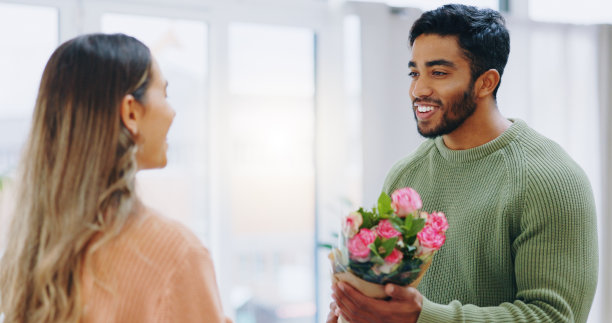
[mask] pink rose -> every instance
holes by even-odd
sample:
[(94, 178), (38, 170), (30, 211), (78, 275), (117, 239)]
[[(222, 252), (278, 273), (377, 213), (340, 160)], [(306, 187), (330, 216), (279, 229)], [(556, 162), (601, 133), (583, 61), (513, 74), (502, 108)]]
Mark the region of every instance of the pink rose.
[(391, 197), (392, 201), (391, 205), (397, 215), (401, 217), (404, 217), (414, 212), (422, 207), (422, 202), (420, 197), (418, 193), (413, 189), (409, 187), (399, 189), (393, 192)]
[(399, 236), (401, 236), (401, 233), (394, 228), (390, 221), (385, 219), (386, 220), (381, 220), (378, 224), (376, 231), (378, 235), (379, 236), (388, 239)]
[(361, 213), (357, 212), (352, 212), (346, 217), (344, 222), (343, 225), (343, 231), (344, 235), (348, 238), (352, 238), (359, 230), (359, 228), (363, 222), (363, 219)]
[(348, 244), (349, 253), (352, 259), (363, 261), (369, 260), (368, 259), (370, 252), (369, 246), (376, 240), (376, 233), (368, 229), (362, 228), (353, 238), (349, 239)]
[(393, 249), (393, 250), (388, 256), (384, 258), (384, 260), (386, 263), (395, 264), (399, 263), (402, 259), (403, 257), (403, 253), (396, 249)]
[(447, 220), (444, 213), (440, 212), (434, 212), (430, 214), (429, 214), (426, 221), (426, 226), (433, 228), (436, 231), (442, 232), (446, 232), (449, 226)]
[(423, 230), (416, 235), (419, 241), (420, 246), (431, 249), (435, 250), (439, 250), (445, 241), (445, 236), (444, 232), (437, 230), (430, 226), (427, 226), (422, 229)]
[(415, 258), (418, 258), (424, 261), (424, 262), (434, 254), (437, 250), (420, 246), (418, 246), (415, 254)]

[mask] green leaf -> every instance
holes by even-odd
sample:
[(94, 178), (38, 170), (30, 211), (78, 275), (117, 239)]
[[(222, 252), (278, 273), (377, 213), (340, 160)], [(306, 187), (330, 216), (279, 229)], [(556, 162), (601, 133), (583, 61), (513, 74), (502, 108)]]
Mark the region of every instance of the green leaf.
[(376, 237), (376, 238), (373, 245), (374, 245), (377, 251), (379, 247), (380, 247), (382, 242), (382, 238), (380, 237)]
[(406, 235), (407, 237), (411, 236), (415, 236), (417, 234), (422, 230), (425, 225), (425, 219), (424, 219), (418, 218), (420, 219), (414, 219), (410, 222), (412, 222), (411, 228), (408, 230), (407, 231)]
[(404, 222), (401, 218), (392, 216), (389, 220), (394, 225), (401, 226), (405, 223)]
[(332, 244), (326, 243), (319, 243), (318, 246), (320, 248), (325, 248), (330, 250), (334, 248), (333, 247)]
[(377, 278), (372, 272), (371, 269), (374, 264), (374, 263), (370, 261), (364, 262), (351, 261), (353, 260), (349, 261), (349, 267), (357, 276), (369, 281), (376, 283), (378, 283)]
[(382, 242), (381, 246), (385, 251), (382, 255), (381, 253), (382, 258), (384, 258), (388, 256), (393, 250), (398, 240), (398, 237), (395, 237)]
[(373, 255), (370, 260), (372, 262), (378, 264), (384, 264), (384, 260), (379, 253), (377, 249), (376, 243), (374, 243), (370, 245), (370, 248), (371, 252)]
[(376, 264), (383, 265), (385, 262), (383, 258), (379, 255), (377, 256), (375, 256), (371, 258), (371, 261)]
[(403, 226), (406, 233), (410, 231), (412, 227), (413, 223), (412, 217), (406, 217), (404, 220), (404, 224)]
[(381, 215), (388, 215), (392, 213), (391, 200), (391, 198), (384, 192), (382, 192), (379, 197), (378, 202), (378, 210)]
[(413, 236), (406, 236), (405, 239), (405, 243), (408, 247), (409, 245), (408, 250), (411, 251), (411, 246), (415, 243), (416, 237), (417, 239), (416, 235), (411, 235)]
[(363, 221), (361, 227), (360, 225), (360, 229), (363, 228), (371, 228), (373, 225), (374, 220), (374, 216), (372, 212), (368, 212), (366, 211), (362, 208), (361, 208), (357, 211), (360, 213), (361, 213)]
[(375, 208), (373, 208), (372, 213), (372, 220), (370, 228), (378, 224), (381, 219), (381, 218), (377, 213), (377, 209)]
[(404, 225), (404, 221), (400, 218), (394, 217), (390, 217), (389, 220), (394, 228), (400, 232), (400, 233), (405, 234), (406, 230), (403, 225)]
[(379, 255), (377, 249), (376, 243), (372, 243), (374, 244), (370, 244), (369, 249), (370, 247), (370, 249), (372, 253), (373, 251), (374, 255)]

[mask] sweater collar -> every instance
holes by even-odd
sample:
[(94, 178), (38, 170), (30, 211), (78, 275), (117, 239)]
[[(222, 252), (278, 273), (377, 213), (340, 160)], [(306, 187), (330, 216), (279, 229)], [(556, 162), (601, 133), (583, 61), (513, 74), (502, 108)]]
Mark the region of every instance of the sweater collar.
[(465, 150), (450, 150), (444, 143), (442, 136), (440, 136), (434, 139), (436, 147), (442, 156), (444, 158), (450, 162), (468, 162), (478, 160), (483, 158), (506, 146), (515, 139), (518, 135), (520, 133), (527, 128), (527, 124), (523, 120), (517, 119), (509, 119), (512, 123), (512, 125), (496, 138), (480, 146)]

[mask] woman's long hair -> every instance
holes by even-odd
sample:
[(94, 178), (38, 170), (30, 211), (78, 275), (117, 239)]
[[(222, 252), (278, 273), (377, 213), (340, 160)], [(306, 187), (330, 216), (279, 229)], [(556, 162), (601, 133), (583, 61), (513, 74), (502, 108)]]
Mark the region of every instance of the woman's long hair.
[(152, 61), (149, 49), (135, 38), (120, 34), (91, 34), (77, 37), (62, 44), (51, 56), (44, 70), (34, 111), (32, 126), (22, 160), (16, 213), (12, 220), (7, 247), (0, 263), (0, 313), (4, 312), (5, 323), (22, 322), (77, 322), (81, 314), (81, 279), (85, 255), (95, 239), (95, 246), (118, 233), (137, 203), (134, 191), (134, 179), (136, 168), (134, 139), (121, 120), (120, 109), (122, 100), (128, 93), (141, 100), (148, 86)]

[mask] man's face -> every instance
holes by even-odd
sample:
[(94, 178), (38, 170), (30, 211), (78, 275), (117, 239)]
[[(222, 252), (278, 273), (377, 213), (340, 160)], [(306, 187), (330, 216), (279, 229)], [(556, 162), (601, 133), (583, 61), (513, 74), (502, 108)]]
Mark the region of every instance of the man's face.
[(410, 94), (418, 130), (422, 136), (430, 138), (451, 133), (461, 125), (476, 110), (476, 105), (473, 90), (474, 83), (471, 78), (470, 63), (467, 58), (463, 55), (456, 36), (441, 36), (433, 34), (425, 34), (416, 38), (413, 44), (412, 58), (409, 64), (412, 81), (410, 88)]

